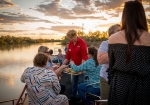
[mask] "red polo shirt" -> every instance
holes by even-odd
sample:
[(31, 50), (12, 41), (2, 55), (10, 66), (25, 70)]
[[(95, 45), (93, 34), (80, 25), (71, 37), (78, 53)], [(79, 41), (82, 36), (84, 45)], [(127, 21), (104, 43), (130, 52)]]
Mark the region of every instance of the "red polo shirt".
[(82, 62), (82, 60), (87, 60), (88, 59), (87, 54), (87, 47), (86, 42), (82, 39), (78, 37), (77, 40), (76, 44), (74, 46), (74, 44), (71, 40), (68, 46), (68, 50), (66, 55), (66, 59), (70, 60), (71, 58), (72, 62), (73, 60), (76, 65), (80, 65)]

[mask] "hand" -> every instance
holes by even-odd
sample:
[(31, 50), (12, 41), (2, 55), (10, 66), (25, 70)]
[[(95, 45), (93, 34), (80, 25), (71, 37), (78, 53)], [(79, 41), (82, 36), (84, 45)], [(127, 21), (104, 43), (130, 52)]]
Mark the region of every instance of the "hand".
[(69, 66), (67, 65), (63, 65), (61, 66), (62, 70), (63, 68), (67, 68)]
[(58, 77), (61, 77), (62, 76), (62, 72), (59, 72)]
[(56, 70), (60, 67), (58, 65), (54, 65), (53, 67), (52, 65), (53, 70)]
[(74, 61), (71, 61), (70, 64), (74, 64)]
[(64, 68), (64, 72), (69, 72), (70, 68)]
[(61, 80), (61, 76), (58, 76), (58, 80)]

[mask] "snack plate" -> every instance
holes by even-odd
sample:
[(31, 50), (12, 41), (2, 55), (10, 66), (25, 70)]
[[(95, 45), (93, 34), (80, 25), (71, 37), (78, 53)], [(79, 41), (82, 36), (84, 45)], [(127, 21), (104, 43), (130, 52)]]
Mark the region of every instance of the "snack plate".
[(79, 75), (83, 72), (77, 72), (79, 73), (75, 72), (77, 73), (73, 73), (72, 69), (71, 71), (67, 72), (64, 71), (64, 73), (70, 74), (73, 75)]

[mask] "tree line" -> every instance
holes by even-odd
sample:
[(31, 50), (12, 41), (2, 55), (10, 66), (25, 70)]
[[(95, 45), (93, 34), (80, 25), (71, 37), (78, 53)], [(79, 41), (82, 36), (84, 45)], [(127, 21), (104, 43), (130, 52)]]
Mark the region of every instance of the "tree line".
[[(77, 32), (79, 37), (83, 39), (88, 43), (89, 42), (96, 42), (103, 41), (108, 39), (108, 35), (107, 31), (105, 31), (101, 32), (97, 30), (98, 31), (92, 32), (90, 31), (86, 34), (85, 32), (79, 31)], [(63, 37), (62, 38), (61, 44), (63, 44), (63, 45), (67, 43), (68, 42), (69, 42), (68, 38), (65, 36)]]
[(48, 39), (41, 39), (43, 38), (37, 39), (32, 39), (29, 37), (16, 37), (8, 35), (6, 36), (0, 36), (0, 43), (1, 45), (12, 44), (24, 44), (37, 43), (53, 42), (60, 42), (60, 40)]
[[(67, 37), (65, 36), (60, 39), (61, 40), (47, 39), (41, 39), (43, 38), (37, 39), (32, 39), (29, 37), (16, 37), (8, 35), (6, 36), (0, 36), (0, 43), (1, 45), (12, 44), (23, 44), (38, 43), (53, 42), (61, 42), (62, 45), (64, 45), (69, 41)], [(93, 42), (94, 41), (100, 41), (105, 40), (109, 37), (108, 36), (107, 32), (99, 32), (101, 31), (90, 32), (87, 34), (83, 33), (85, 32), (79, 31), (78, 32), (78, 36), (82, 38), (83, 39), (88, 42), (89, 41)]]

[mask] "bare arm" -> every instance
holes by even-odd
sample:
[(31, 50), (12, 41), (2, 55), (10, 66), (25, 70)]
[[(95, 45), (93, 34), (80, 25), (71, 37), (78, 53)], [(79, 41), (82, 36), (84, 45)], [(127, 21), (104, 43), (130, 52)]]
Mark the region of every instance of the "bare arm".
[[(57, 76), (60, 76), (63, 68), (65, 68), (69, 66), (67, 65), (63, 65), (61, 66), (57, 69), (55, 70), (51, 70), (54, 71)], [(49, 68), (49, 70), (50, 70), (50, 69)]]
[(62, 65), (66, 65), (66, 64), (68, 61), (68, 59), (65, 59)]
[(97, 58), (98, 60), (99, 65), (100, 64), (104, 64), (108, 62), (109, 62), (108, 53), (104, 52), (98, 52)]
[(108, 41), (103, 41), (100, 45), (99, 49), (98, 50), (97, 59), (99, 64), (104, 64), (109, 62), (108, 53)]

